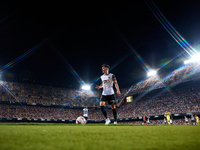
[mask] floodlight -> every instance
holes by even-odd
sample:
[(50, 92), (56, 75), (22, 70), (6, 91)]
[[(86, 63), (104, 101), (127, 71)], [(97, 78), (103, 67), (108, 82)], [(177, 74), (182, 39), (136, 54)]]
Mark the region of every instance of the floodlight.
[(190, 60), (188, 60), (184, 61), (184, 64), (188, 64), (192, 62), (191, 58)]
[(156, 70), (150, 70), (147, 74), (148, 77), (153, 76), (154, 76), (158, 73), (157, 72)]
[(198, 52), (197, 54), (192, 56), (191, 59), (184, 61), (184, 64), (192, 63), (196, 62), (200, 62), (200, 54)]
[(90, 85), (88, 85), (86, 84), (82, 86), (82, 89), (85, 90), (90, 90)]

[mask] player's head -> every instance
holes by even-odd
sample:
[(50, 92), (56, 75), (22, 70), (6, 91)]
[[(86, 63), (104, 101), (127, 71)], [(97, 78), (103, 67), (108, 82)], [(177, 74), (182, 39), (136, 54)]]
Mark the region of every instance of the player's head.
[(109, 70), (110, 66), (107, 64), (103, 64), (102, 67), (102, 71), (104, 74), (109, 72)]

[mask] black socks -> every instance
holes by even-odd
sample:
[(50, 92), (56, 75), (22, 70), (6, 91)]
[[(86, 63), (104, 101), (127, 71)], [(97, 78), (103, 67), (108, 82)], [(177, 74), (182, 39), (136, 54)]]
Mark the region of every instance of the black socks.
[(107, 113), (104, 106), (100, 106), (103, 114), (107, 120)]
[[(104, 106), (100, 106), (101, 108), (101, 110), (106, 119), (107, 119), (107, 112)], [(114, 121), (117, 121), (117, 114), (116, 109), (112, 109), (114, 118)]]
[(117, 114), (116, 109), (112, 109), (114, 118), (114, 121), (117, 121)]

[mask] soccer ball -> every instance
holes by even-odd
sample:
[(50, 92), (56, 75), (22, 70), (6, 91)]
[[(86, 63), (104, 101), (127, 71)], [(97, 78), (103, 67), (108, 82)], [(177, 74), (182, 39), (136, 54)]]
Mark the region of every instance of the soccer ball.
[(76, 120), (76, 124), (86, 124), (86, 122), (87, 122), (85, 118), (81, 116), (79, 116)]

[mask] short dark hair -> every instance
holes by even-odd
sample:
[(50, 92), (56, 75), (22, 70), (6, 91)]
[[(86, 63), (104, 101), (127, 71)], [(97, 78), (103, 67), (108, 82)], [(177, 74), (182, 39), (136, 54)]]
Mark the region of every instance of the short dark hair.
[(111, 67), (107, 64), (103, 64), (102, 67), (110, 68)]

